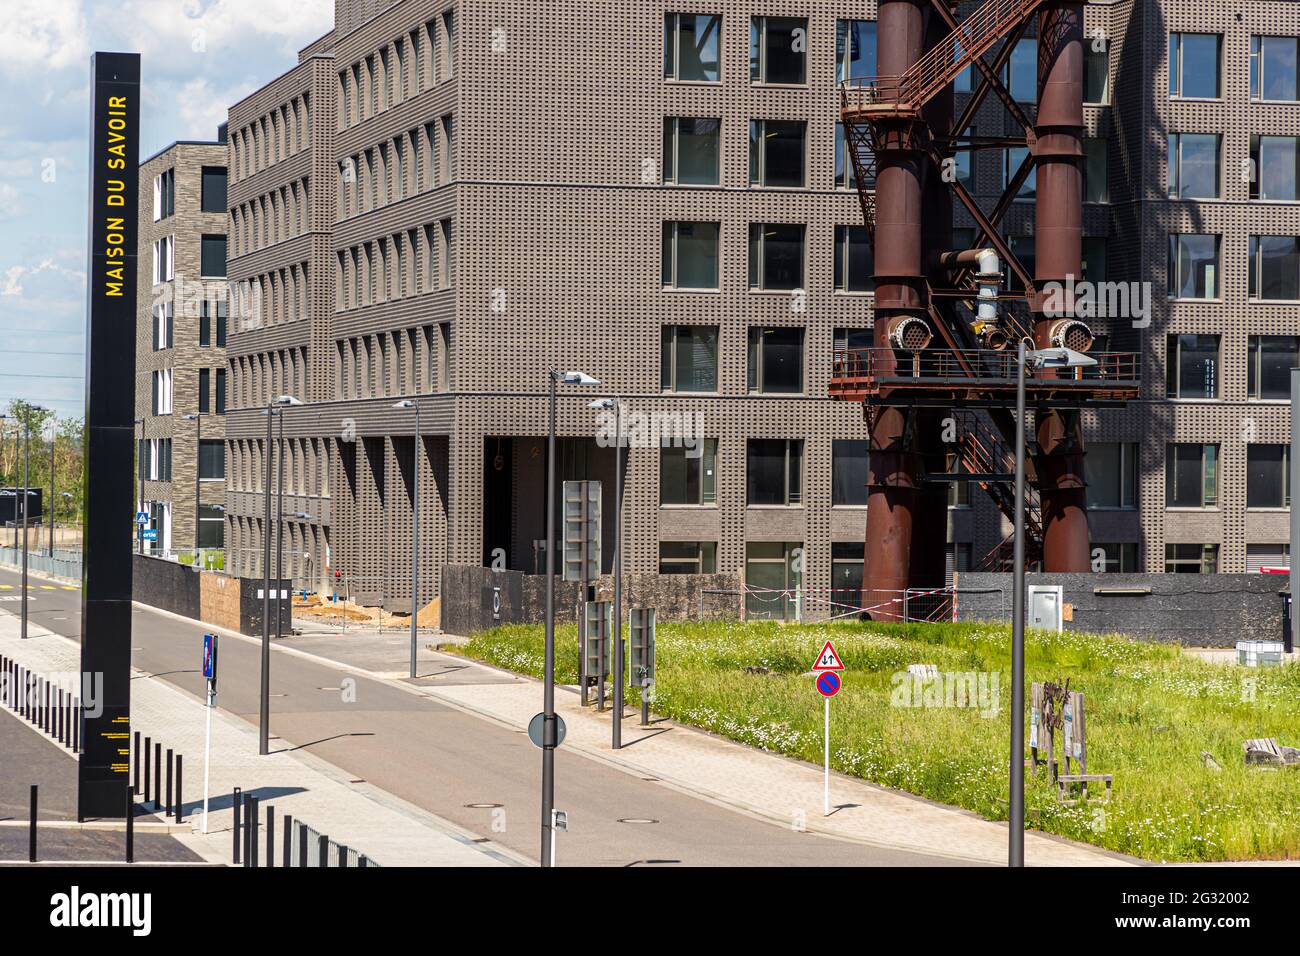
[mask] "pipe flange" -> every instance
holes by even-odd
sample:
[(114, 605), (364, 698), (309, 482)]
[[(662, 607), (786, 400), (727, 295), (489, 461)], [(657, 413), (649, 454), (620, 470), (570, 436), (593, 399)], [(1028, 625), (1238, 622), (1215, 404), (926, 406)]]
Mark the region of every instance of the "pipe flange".
[(1094, 336), (1089, 326), (1083, 322), (1076, 319), (1063, 319), (1053, 324), (1050, 330), (1050, 341), (1053, 346), (1068, 348), (1077, 352), (1088, 352), (1094, 344)]
[(928, 324), (924, 321), (915, 317), (904, 317), (895, 321), (890, 331), (889, 338), (894, 347), (906, 351), (913, 352), (923, 350), (929, 346), (933, 338), (933, 334)]

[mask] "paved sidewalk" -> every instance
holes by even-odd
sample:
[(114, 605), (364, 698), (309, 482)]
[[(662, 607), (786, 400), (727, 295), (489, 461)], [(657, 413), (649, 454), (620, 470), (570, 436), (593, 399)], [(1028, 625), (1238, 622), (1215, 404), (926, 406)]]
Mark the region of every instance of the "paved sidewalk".
[[(623, 750), (610, 750), (611, 714), (581, 707), (577, 687), (562, 687), (557, 694), (557, 709), (568, 727), (564, 747), (640, 777), (654, 779), (683, 792), (790, 827), (800, 820), (808, 831), (873, 845), (997, 865), (1006, 865), (1007, 827), (970, 813), (840, 774), (832, 774), (830, 818), (823, 816), (823, 774), (820, 768), (775, 754), (766, 753), (690, 727), (660, 721), (648, 730), (639, 727), (639, 710), (630, 706), (623, 727)], [(541, 709), (541, 683), (459, 657), (429, 650), (430, 645), (458, 643), (461, 639), (449, 634), (426, 637), (421, 633), (418, 680), (400, 682), (439, 701), (520, 729)], [(284, 643), (288, 648), (390, 678), (400, 676), (391, 670), (410, 638), (371, 633), (369, 642), (358, 633), (329, 635), (324, 627)], [(1029, 831), (1025, 839), (1026, 862), (1031, 865), (1135, 865), (1141, 862), (1080, 843)]]
[[(236, 786), (275, 807), (277, 822), (287, 813), (385, 866), (495, 866), (516, 862), (498, 849), (485, 849), (447, 822), (365, 784), (355, 785), (339, 770), (305, 752), (275, 749), (283, 744), (273, 737), (271, 755), (257, 756), (257, 729), (219, 709), (213, 713), (210, 820), (208, 836), (196, 832), (201, 823), (205, 709), (201, 702), (160, 680), (133, 670), (131, 727), (185, 756), (185, 815), (196, 831), (176, 837), (208, 861), (230, 863), (232, 845), (230, 793)], [(45, 673), (78, 672), (80, 645), (32, 624), (28, 641), (19, 641), (17, 618), (0, 614), (0, 650), (31, 669)], [(277, 856), (280, 851), (281, 833), (276, 834)]]

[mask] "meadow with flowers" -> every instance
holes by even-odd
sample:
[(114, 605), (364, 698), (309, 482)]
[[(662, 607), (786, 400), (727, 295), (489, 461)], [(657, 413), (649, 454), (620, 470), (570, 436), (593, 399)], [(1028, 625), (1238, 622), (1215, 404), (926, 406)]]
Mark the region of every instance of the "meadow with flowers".
[[(807, 672), (826, 639), (832, 639), (846, 666), (843, 689), (835, 700), (832, 764), (838, 771), (970, 810), (994, 820), (1006, 819), (1010, 683), (1010, 628), (995, 624), (894, 625), (852, 622), (789, 624), (770, 622), (663, 623), (658, 629), (654, 713), (771, 752), (820, 764), (822, 757), (822, 702)], [(1085, 695), (1089, 772), (1115, 775), (1111, 801), (1063, 807), (1045, 773), (1026, 775), (1026, 806), (1029, 826), (1153, 861), (1205, 861), (1300, 858), (1300, 769), (1262, 770), (1244, 766), (1242, 744), (1246, 738), (1277, 737), (1282, 745), (1300, 746), (1300, 664), (1253, 670), (1184, 656), (1179, 648), (1106, 635), (1030, 632), (1026, 641), (1026, 680), (1065, 682)], [(998, 706), (990, 713), (978, 707), (926, 706), (917, 699), (900, 703), (898, 675), (911, 664), (934, 664), (938, 671), (997, 675)], [(474, 635), (458, 652), (509, 670), (540, 678), (543, 664), (543, 627), (510, 625)], [(570, 685), (578, 681), (578, 639), (575, 625), (557, 627), (556, 679)]]

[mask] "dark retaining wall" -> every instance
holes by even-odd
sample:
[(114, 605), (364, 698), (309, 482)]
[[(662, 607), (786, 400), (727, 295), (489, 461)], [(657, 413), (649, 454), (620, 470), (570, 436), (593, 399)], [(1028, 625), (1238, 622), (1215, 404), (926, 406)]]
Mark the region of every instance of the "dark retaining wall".
[[(1072, 619), (1063, 623), (1066, 630), (1096, 633), (1120, 633), (1139, 638), (1202, 647), (1233, 647), (1238, 640), (1283, 640), (1288, 575), (1256, 574), (1026, 574), (1026, 585), (1062, 585), (1064, 603), (1072, 606)], [(1010, 620), (1012, 573), (961, 572), (957, 576), (957, 616), (960, 621)], [(1112, 593), (1117, 591), (1149, 589), (1150, 593), (1128, 594)]]
[[(217, 572), (197, 571), (191, 566), (159, 558), (136, 554), (133, 558), (133, 600), (201, 622), (201, 578)], [(262, 579), (229, 579), (237, 582), (240, 590), (238, 631), (246, 636), (261, 636), (262, 600), (257, 596), (262, 587)], [(291, 632), (292, 603), (290, 599), (280, 602), (281, 630), (285, 635)], [(287, 579), (281, 583), (286, 592), (292, 587)], [(228, 622), (210, 622), (222, 626), (229, 626)]]
[[(441, 628), (448, 633), (464, 635), (506, 624), (544, 622), (546, 575), (530, 575), (517, 571), (495, 571), (482, 567), (445, 565), (441, 577)], [(739, 618), (742, 598), (736, 593), (710, 593), (739, 591), (738, 575), (660, 575), (656, 573), (629, 573), (624, 576), (623, 607), (642, 606), (657, 608), (657, 621), (669, 621), (705, 618)], [(576, 621), (580, 584), (557, 579), (555, 589), (556, 618), (559, 623)], [(597, 600), (613, 600), (613, 576), (603, 576), (596, 582)]]

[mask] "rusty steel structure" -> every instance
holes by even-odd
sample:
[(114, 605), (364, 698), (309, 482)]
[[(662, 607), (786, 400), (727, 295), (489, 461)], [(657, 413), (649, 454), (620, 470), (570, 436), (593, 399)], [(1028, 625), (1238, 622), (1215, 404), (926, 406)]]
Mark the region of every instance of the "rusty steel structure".
[[(1086, 368), (1025, 370), (1034, 436), (1028, 447), (1027, 562), (1055, 572), (1087, 571), (1091, 567), (1080, 408), (1122, 404), (1138, 395), (1138, 355), (1092, 352), (1093, 334), (1074, 314), (1073, 289), (1082, 272), (1083, 4), (1077, 0), (989, 0), (959, 20), (952, 0), (880, 0), (877, 23), (879, 77), (850, 77), (840, 86), (841, 114), (875, 266), (875, 322), (872, 347), (837, 352), (830, 391), (835, 398), (862, 403), (870, 440), (863, 604), (879, 620), (899, 617), (899, 593), (944, 586), (948, 491), (950, 481), (976, 481), (1009, 520), (1014, 514), (1015, 344), (1024, 340), (1036, 348), (1062, 346), (1090, 354), (1097, 364)], [(957, 152), (1023, 146), (1028, 154), (991, 210), (985, 211), (952, 172)], [(1031, 275), (997, 227), (1033, 170), (1037, 170), (1036, 259)], [(1038, 106), (1032, 118), (1000, 79), (1015, 46), (1034, 24), (1038, 39)], [(977, 111), (990, 94), (1000, 99), (1024, 136), (984, 138), (966, 134)], [(960, 203), (978, 225), (972, 249), (954, 249), (953, 203)], [(1008, 537), (979, 564), (984, 569), (1009, 569), (1013, 545)], [(969, 67), (978, 82), (956, 116), (954, 80)], [(1023, 292), (1004, 289), (1003, 268)]]

